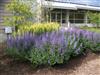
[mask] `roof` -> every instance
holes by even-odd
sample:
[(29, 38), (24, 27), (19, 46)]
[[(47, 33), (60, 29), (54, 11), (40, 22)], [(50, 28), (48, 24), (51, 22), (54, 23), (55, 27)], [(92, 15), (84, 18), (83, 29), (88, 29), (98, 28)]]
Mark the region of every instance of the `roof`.
[(45, 1), (43, 2), (43, 6), (49, 8), (53, 8), (66, 9), (70, 9), (75, 10), (80, 9), (91, 10), (100, 11), (100, 7), (91, 6), (87, 5), (75, 4), (69, 3), (59, 2)]

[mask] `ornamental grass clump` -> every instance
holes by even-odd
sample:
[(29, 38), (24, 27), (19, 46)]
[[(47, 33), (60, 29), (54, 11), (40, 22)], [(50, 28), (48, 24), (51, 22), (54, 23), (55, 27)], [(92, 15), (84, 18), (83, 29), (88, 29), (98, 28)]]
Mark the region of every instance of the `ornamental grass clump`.
[(32, 25), (27, 25), (19, 26), (19, 28), (16, 33), (15, 31), (13, 34), (16, 35), (24, 35), (25, 33), (29, 33), (40, 34), (48, 32), (57, 31), (59, 29), (60, 25), (57, 23), (52, 22), (50, 23), (35, 23)]
[(76, 56), (82, 53), (83, 53), (84, 48), (83, 41), (81, 37), (80, 35), (80, 37), (76, 34), (74, 34), (71, 32), (66, 31), (62, 30), (64, 31), (59, 30), (59, 31), (48, 32), (38, 35), (31, 33), (27, 33), (21, 36), (20, 34), (20, 36), (12, 37), (7, 40), (8, 47), (7, 49), (7, 53), (11, 56), (18, 59), (22, 59), (30, 61), (32, 64), (36, 66), (41, 65), (49, 65), (62, 64), (67, 62), (65, 61), (68, 61), (72, 56)]

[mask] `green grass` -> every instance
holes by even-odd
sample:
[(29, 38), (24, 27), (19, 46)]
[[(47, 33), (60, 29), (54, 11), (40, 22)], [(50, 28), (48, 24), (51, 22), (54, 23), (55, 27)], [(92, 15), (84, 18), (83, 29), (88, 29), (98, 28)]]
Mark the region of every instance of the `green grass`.
[(88, 27), (81, 27), (81, 29), (90, 31), (100, 33), (100, 28)]

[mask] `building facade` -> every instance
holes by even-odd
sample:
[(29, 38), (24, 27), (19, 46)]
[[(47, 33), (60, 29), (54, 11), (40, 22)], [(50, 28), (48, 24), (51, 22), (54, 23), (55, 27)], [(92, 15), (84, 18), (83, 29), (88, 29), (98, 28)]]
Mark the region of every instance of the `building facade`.
[[(53, 22), (57, 22), (61, 24), (63, 26), (68, 26), (70, 23), (70, 26), (83, 26), (81, 25), (85, 26), (84, 25), (88, 26), (92, 26), (92, 24), (90, 22), (89, 18), (87, 16), (88, 11), (94, 12), (98, 12), (99, 14), (100, 10), (100, 0), (36, 0), (37, 5), (36, 7), (34, 5), (33, 8), (34, 10), (37, 6), (37, 10), (38, 8), (39, 10), (38, 9), (37, 14), (36, 16), (38, 17), (35, 17), (37, 23), (38, 22), (44, 21)], [(2, 27), (0, 27), (1, 29), (5, 27), (3, 27), (4, 26), (3, 19), (4, 16), (8, 16), (9, 15), (10, 17), (10, 14), (4, 10), (4, 6), (11, 1), (9, 0), (0, 0), (0, 26), (2, 26)], [(27, 2), (29, 0), (22, 0)], [(41, 9), (42, 7), (42, 11)]]
[(42, 0), (38, 1), (42, 4), (41, 5), (43, 9), (44, 7), (44, 13), (48, 12), (46, 11), (48, 10), (45, 10), (46, 9), (49, 9), (48, 13), (48, 17), (46, 17), (46, 14), (43, 15), (45, 15), (46, 19), (45, 20), (52, 22), (57, 22), (61, 24), (63, 26), (68, 26), (70, 23), (70, 26), (83, 26), (81, 25), (86, 26), (92, 26), (92, 25), (89, 20), (87, 16), (87, 12), (89, 11), (94, 12), (98, 12), (99, 14), (100, 10), (100, 3), (99, 3), (100, 1), (96, 0), (83, 0), (85, 1), (81, 0)]

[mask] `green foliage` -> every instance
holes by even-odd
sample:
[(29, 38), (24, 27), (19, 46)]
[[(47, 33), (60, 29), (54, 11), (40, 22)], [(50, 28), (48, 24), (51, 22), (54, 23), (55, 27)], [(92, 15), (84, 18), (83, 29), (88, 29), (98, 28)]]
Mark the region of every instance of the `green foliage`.
[(57, 23), (34, 23), (33, 25), (27, 26), (29, 25), (20, 26), (18, 30), (18, 32), (14, 32), (14, 35), (23, 35), (25, 33), (29, 32), (37, 34), (41, 34), (42, 33), (54, 31), (59, 29), (60, 25)]
[[(55, 48), (51, 46), (53, 45), (45, 45), (44, 49), (37, 48), (33, 48), (30, 54), (30, 58), (29, 58), (32, 64), (36, 66), (40, 65), (44, 65), (42, 64), (47, 65), (52, 65), (50, 66), (57, 64), (63, 64), (64, 62), (64, 55), (61, 55), (60, 51), (59, 53), (59, 47), (55, 46)], [(49, 49), (54, 48), (54, 50), (52, 51)]]
[(100, 13), (96, 12), (95, 13), (91, 12), (88, 12), (88, 16), (90, 20), (91, 23), (96, 24), (96, 27), (99, 27), (100, 25)]
[(15, 48), (8, 48), (6, 51), (7, 55), (8, 55), (16, 60), (26, 61), (28, 57), (28, 51), (27, 53), (24, 51), (23, 50), (20, 52)]
[(100, 43), (95, 43), (92, 41), (91, 41), (84, 39), (83, 44), (84, 42), (84, 49), (88, 49), (92, 51), (93, 52), (100, 52)]
[(91, 45), (91, 50), (94, 52), (100, 52), (100, 43), (96, 43)]
[[(6, 6), (6, 10), (12, 14), (11, 16), (6, 16), (4, 17), (5, 21), (5, 23), (4, 21), (5, 25), (14, 26), (18, 26), (16, 27), (23, 25), (31, 25), (33, 22), (33, 15), (34, 17), (33, 13), (34, 14), (31, 9), (31, 4), (27, 4), (24, 2), (20, 0), (11, 0), (11, 3), (7, 4)], [(26, 0), (24, 0), (24, 1), (25, 1)]]

